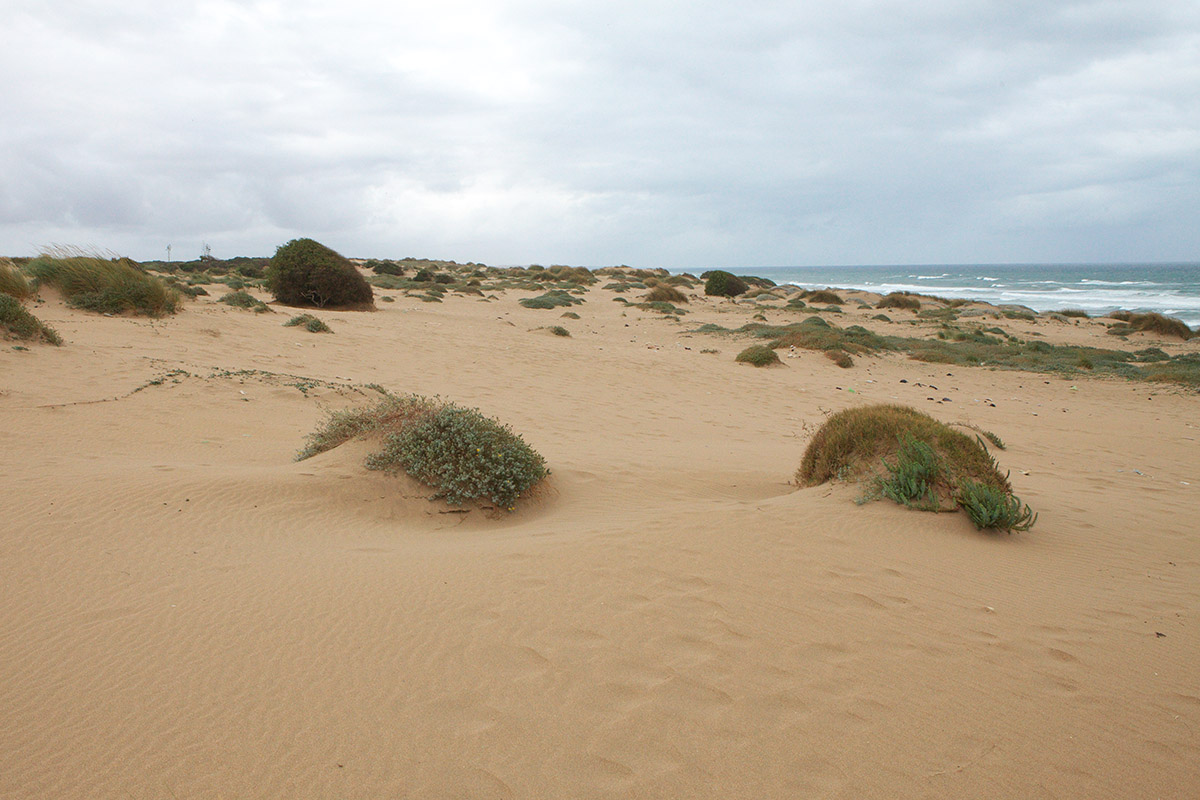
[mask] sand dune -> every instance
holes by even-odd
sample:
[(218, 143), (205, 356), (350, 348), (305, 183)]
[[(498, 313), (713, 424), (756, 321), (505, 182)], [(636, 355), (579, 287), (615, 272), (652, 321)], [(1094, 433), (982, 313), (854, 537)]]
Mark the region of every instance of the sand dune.
[[(168, 320), (90, 316), (51, 300), (37, 311), (67, 342), (0, 354), (0, 797), (587, 797), (840, 798), (1191, 797), (1200, 794), (1200, 535), (1200, 426), (1196, 393), (1164, 385), (962, 368), (868, 355), (847, 371), (808, 351), (761, 371), (732, 362), (744, 341), (689, 333), (705, 321), (736, 328), (753, 310), (698, 296), (682, 323), (611, 302), (612, 293), (593, 287), (577, 321), (518, 306), (516, 290), (492, 302), (450, 295), (438, 306), (399, 296), (373, 313), (318, 312), (336, 332), (320, 336), (281, 326), (288, 313), (250, 314), (201, 298)], [(1028, 534), (980, 534), (962, 514), (923, 514), (883, 502), (857, 506), (854, 486), (795, 487), (789, 483), (809, 436), (827, 412), (866, 402), (899, 402), (999, 433), (1016, 492), (1041, 514)], [(368, 384), (448, 398), (506, 421), (548, 460), (552, 477), (514, 513), (455, 512), (414, 482), (363, 469), (370, 442), (353, 442), (300, 463), (291, 459), (326, 410), (369, 402)], [(1055, 341), (1107, 345), (1101, 326), (1019, 322)], [(537, 329), (563, 323), (570, 339)]]

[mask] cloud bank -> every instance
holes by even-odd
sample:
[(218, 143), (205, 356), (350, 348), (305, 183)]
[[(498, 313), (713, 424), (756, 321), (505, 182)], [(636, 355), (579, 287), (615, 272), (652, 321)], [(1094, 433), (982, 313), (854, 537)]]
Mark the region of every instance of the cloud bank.
[(1200, 6), (1171, 0), (1035, 2), (849, 0), (834, 7), (790, 2), (451, 2), (393, 4), (215, 0), (180, 4), (70, 0), (16, 3), (2, 37), (0, 101), (0, 252), (20, 256), (54, 242), (96, 246), (140, 258), (193, 258), (207, 241), (216, 255), (265, 254), (294, 236), (313, 236), (351, 256), (430, 256), (494, 263), (628, 264), (685, 268), (721, 265), (1195, 260), (1200, 249), (1200, 104)]

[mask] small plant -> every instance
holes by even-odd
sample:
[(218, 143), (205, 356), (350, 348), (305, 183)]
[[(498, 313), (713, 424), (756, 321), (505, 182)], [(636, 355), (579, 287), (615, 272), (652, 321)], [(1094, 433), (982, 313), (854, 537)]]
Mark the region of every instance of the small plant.
[(151, 316), (176, 313), (180, 297), (179, 292), (145, 271), (130, 259), (108, 259), (78, 251), (64, 250), (40, 255), (30, 263), (29, 268), (38, 280), (61, 291), (69, 305), (88, 311), (113, 314), (129, 312)]
[(978, 529), (993, 529), (1011, 532), (1021, 532), (1030, 530), (1037, 521), (1037, 514), (1030, 509), (1028, 505), (1023, 505), (1018, 497), (987, 484), (968, 480), (963, 483), (958, 496), (958, 503)]
[(311, 239), (303, 238), (292, 240), (278, 248), (265, 272), (267, 287), (280, 303), (293, 306), (340, 307), (370, 306), (373, 299), (372, 288), (349, 260), (331, 249)]
[(743, 350), (736, 356), (735, 361), (739, 363), (747, 363), (757, 367), (763, 367), (775, 364), (780, 364), (781, 362), (776, 352), (772, 349), (764, 345), (753, 345)]
[(54, 330), (40, 321), (32, 314), (14, 297), (5, 293), (0, 293), (0, 332), (6, 336), (22, 340), (40, 339), (56, 346), (62, 344), (62, 339)]
[(561, 318), (572, 319), (577, 320), (582, 319), (578, 313), (571, 311), (565, 311), (561, 316)]
[(305, 330), (315, 333), (331, 333), (332, 329), (328, 325), (318, 318), (308, 313), (299, 315), (293, 317), (282, 325), (288, 327), (302, 326)]
[(1066, 317), (1077, 318), (1089, 318), (1089, 315), (1087, 311), (1080, 309), (1065, 309), (1058, 312)]
[(553, 326), (548, 329), (552, 334), (561, 337), (570, 337), (571, 335), (568, 329), (562, 326)]
[(842, 368), (849, 368), (853, 366), (854, 360), (849, 354), (842, 350), (834, 350), (824, 351), (826, 357), (832, 361), (838, 366)]
[(739, 277), (723, 270), (713, 270), (706, 273), (705, 294), (709, 296), (716, 296), (735, 297), (745, 293), (749, 288), (748, 284)]

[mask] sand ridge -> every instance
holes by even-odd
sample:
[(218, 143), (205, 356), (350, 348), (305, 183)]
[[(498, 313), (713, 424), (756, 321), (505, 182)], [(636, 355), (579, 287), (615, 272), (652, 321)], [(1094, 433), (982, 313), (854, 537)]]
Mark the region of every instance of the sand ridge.
[[(895, 355), (862, 357), (847, 371), (806, 350), (765, 371), (732, 362), (750, 339), (693, 333), (705, 321), (736, 329), (755, 308), (696, 295), (679, 323), (613, 301), (615, 293), (593, 286), (574, 320), (517, 305), (524, 291), (423, 303), (397, 292), (374, 313), (321, 311), (332, 336), (282, 327), (291, 310), (252, 315), (199, 297), (176, 316), (156, 321), (82, 314), (51, 298), (37, 312), (66, 339), (64, 348), (0, 349), (0, 673), (0, 797), (1186, 797), (1200, 792), (1200, 632), (1200, 544), (1192, 520), (1200, 503), (1197, 395), (1168, 385), (926, 364)], [(1041, 514), (1034, 530), (1015, 536), (977, 533), (962, 514), (920, 514), (884, 502), (857, 506), (851, 485), (798, 489), (789, 483), (808, 437), (827, 412), (866, 402), (899, 402), (999, 433), (1015, 490)], [(368, 384), (448, 398), (506, 421), (546, 458), (553, 473), (540, 494), (513, 514), (459, 513), (426, 498), (420, 485), (363, 469), (370, 442), (354, 442), (300, 463), (291, 459), (326, 410), (369, 402)], [(1053, 341), (1114, 347), (1100, 324), (1005, 320), (1005, 327)], [(1136, 334), (1128, 346), (1197, 349)], [(843, 324), (881, 325), (849, 303)], [(546, 335), (558, 323), (572, 336)]]

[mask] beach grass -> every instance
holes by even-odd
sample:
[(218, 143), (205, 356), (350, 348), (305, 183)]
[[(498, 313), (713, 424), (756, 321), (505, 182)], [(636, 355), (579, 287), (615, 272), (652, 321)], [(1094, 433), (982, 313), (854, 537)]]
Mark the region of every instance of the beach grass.
[(740, 352), (735, 358), (735, 362), (749, 364), (756, 367), (764, 367), (782, 363), (779, 356), (772, 348), (762, 345), (751, 345)]
[(55, 287), (61, 292), (69, 305), (88, 311), (111, 314), (132, 313), (156, 317), (174, 313), (179, 309), (180, 294), (160, 279), (149, 274), (130, 259), (112, 259), (69, 249), (59, 249), (41, 254), (30, 262), (29, 269), (40, 283)]
[(21, 300), (31, 297), (34, 293), (34, 289), (25, 275), (17, 266), (8, 259), (0, 259), (0, 293)]

